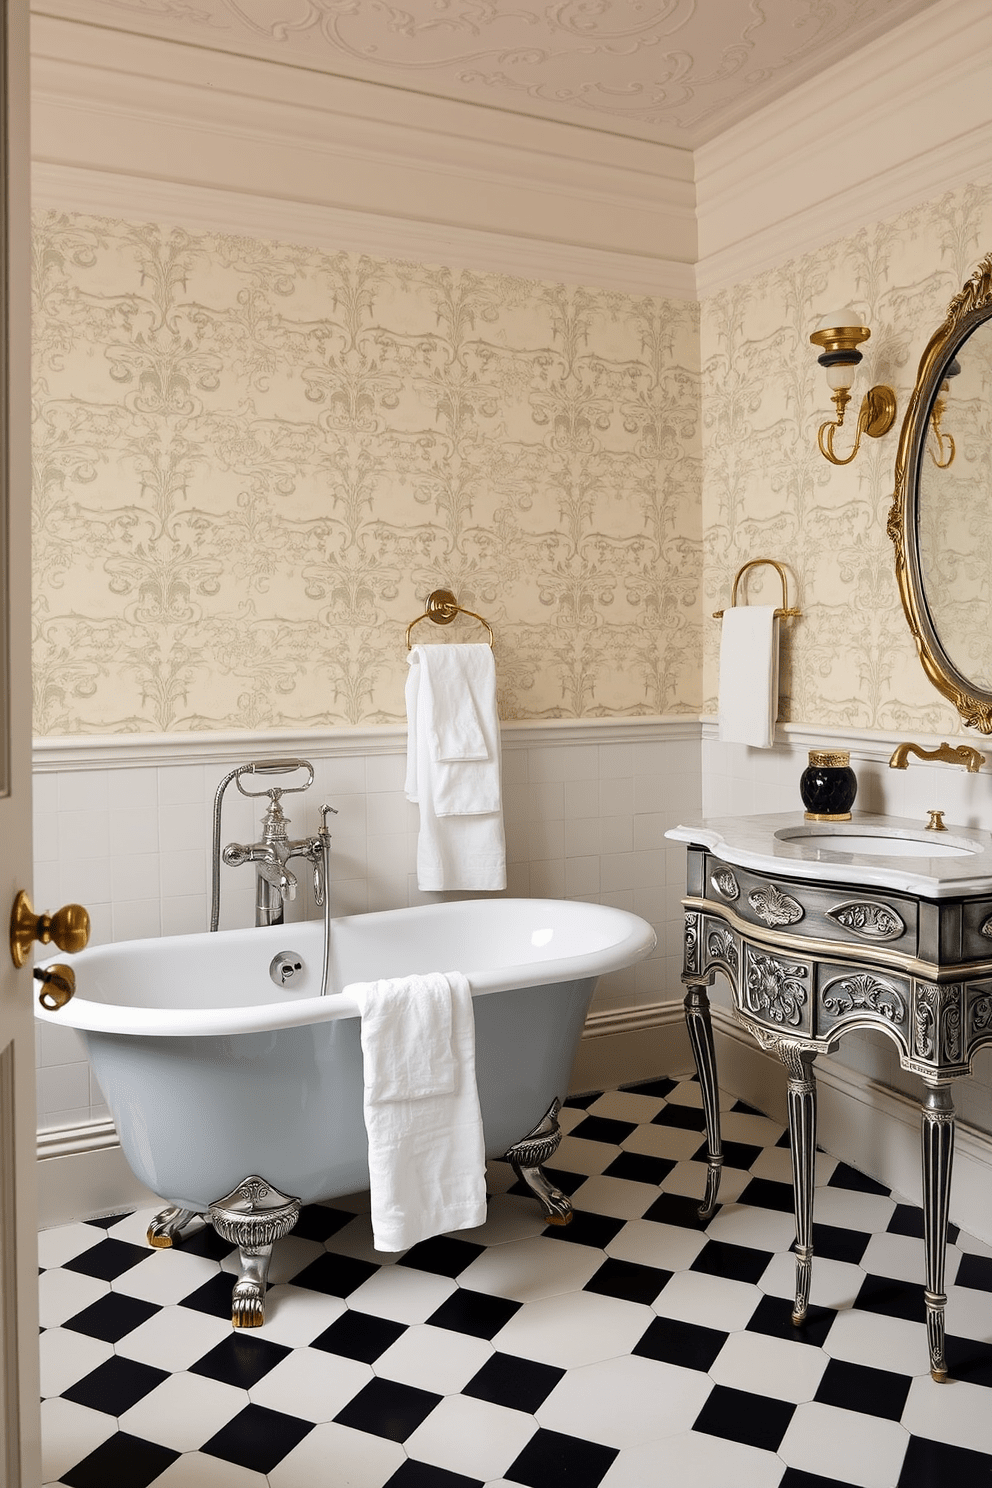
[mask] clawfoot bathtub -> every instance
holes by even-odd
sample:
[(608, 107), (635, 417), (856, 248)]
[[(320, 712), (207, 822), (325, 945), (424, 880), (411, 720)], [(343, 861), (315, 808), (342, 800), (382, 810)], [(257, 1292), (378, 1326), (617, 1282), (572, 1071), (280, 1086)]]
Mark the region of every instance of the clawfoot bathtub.
[(360, 1025), (356, 1001), (340, 990), (352, 982), (440, 970), (462, 970), (471, 984), (476, 1026), (477, 1075), (487, 1157), (506, 1157), (542, 1204), (550, 1223), (567, 1223), (570, 1203), (541, 1169), (561, 1139), (556, 1117), (598, 975), (629, 965), (650, 953), (656, 938), (648, 923), (620, 909), (573, 901), (496, 899), (458, 901), (333, 920), (329, 996), (320, 997), (324, 929), (320, 921), (114, 944), (86, 949), (73, 958), (77, 995), (56, 1013), (37, 1008), (39, 1018), (80, 1029), (132, 1172), (168, 1205), (148, 1230), (152, 1245), (172, 1245), (196, 1215), (205, 1215), (241, 1251), (241, 1275), (234, 1292), (233, 1321), (238, 1327), (262, 1324), (267, 1264), (273, 1241), (291, 1230), (302, 1204), (331, 1199), (368, 1187)]

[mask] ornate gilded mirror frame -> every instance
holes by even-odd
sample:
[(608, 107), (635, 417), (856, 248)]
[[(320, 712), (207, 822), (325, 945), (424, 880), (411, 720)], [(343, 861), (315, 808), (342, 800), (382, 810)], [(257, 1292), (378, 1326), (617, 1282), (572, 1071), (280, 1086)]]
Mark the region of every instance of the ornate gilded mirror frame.
[(895, 470), (895, 492), (886, 530), (896, 549), (896, 574), (903, 607), (926, 675), (936, 688), (955, 705), (965, 723), (985, 734), (992, 734), (992, 692), (983, 691), (961, 673), (950, 660), (936, 630), (924, 593), (919, 536), (919, 504), (921, 467), (930, 434), (935, 401), (957, 351), (978, 325), (992, 318), (992, 253), (985, 257), (959, 293), (951, 301), (944, 321), (933, 335), (922, 356), (915, 385), (902, 425)]

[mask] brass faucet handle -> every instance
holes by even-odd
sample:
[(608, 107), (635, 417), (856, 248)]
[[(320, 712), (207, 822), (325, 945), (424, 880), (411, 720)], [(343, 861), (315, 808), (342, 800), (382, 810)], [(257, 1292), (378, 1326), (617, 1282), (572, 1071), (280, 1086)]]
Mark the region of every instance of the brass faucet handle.
[(943, 819), (944, 812), (942, 810), (928, 809), (929, 819), (926, 826), (926, 830), (933, 831), (948, 831)]
[(35, 913), (28, 894), (22, 890), (15, 899), (10, 922), (10, 949), (15, 966), (20, 967), (26, 963), (33, 942), (37, 941), (44, 945), (53, 943), (61, 950), (71, 954), (82, 950), (88, 942), (90, 931), (90, 918), (85, 908), (75, 904), (66, 905), (51, 915)]

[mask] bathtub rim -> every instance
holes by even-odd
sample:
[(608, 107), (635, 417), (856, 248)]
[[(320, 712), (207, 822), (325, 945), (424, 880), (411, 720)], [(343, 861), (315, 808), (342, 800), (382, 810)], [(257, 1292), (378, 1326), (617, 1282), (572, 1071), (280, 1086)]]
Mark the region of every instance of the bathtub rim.
[[(474, 998), (504, 990), (597, 978), (646, 958), (657, 945), (657, 934), (645, 919), (619, 907), (580, 900), (504, 898), (498, 900), (470, 899), (343, 916), (331, 921), (335, 924), (360, 922), (374, 933), (376, 921), (402, 917), (408, 922), (450, 917), (463, 905), (483, 905), (489, 908), (526, 906), (529, 914), (543, 906), (579, 906), (594, 918), (616, 927), (616, 937), (610, 943), (573, 955), (468, 970), (446, 966), (440, 970), (460, 970), (467, 977)], [(40, 1021), (91, 1032), (156, 1037), (213, 1037), (274, 1030), (359, 1016), (358, 1000), (345, 987), (340, 993), (261, 1004), (207, 1008), (148, 1008), (125, 1004), (96, 1002), (77, 995), (58, 1011), (48, 1011), (35, 1002), (36, 1018)], [(217, 942), (218, 937), (253, 936), (257, 931), (244, 928), (112, 943), (91, 949), (118, 959), (140, 948), (142, 955), (154, 954), (154, 946), (166, 942), (172, 947), (185, 940)], [(321, 920), (295, 922), (323, 928)]]

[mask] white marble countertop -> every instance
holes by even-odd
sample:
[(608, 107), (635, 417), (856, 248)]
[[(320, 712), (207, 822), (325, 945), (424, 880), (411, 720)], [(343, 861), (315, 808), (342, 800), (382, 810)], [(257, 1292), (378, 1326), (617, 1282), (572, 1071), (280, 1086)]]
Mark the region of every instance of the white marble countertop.
[[(777, 876), (887, 888), (934, 899), (992, 893), (992, 833), (983, 829), (949, 826), (945, 832), (928, 832), (919, 820), (854, 811), (850, 822), (807, 822), (801, 812), (793, 812), (690, 820), (666, 832), (667, 839), (706, 847), (730, 864)], [(857, 839), (869, 838), (905, 842), (905, 853), (898, 849), (881, 857), (857, 848)], [(852, 838), (852, 851), (836, 847), (837, 837)], [(834, 843), (828, 848), (821, 839), (828, 834)], [(954, 848), (963, 850), (948, 856), (937, 855)]]

